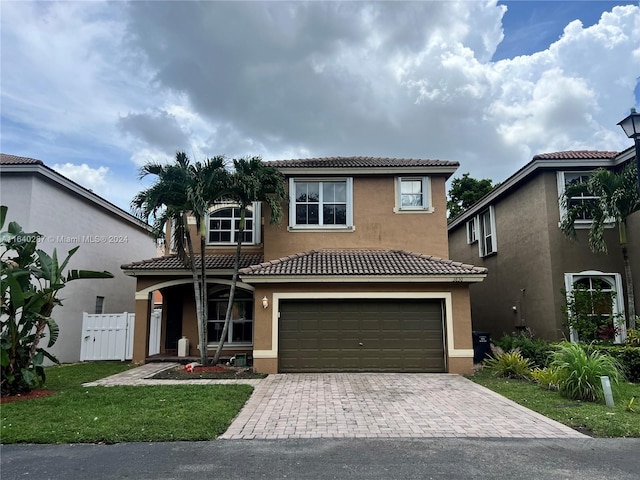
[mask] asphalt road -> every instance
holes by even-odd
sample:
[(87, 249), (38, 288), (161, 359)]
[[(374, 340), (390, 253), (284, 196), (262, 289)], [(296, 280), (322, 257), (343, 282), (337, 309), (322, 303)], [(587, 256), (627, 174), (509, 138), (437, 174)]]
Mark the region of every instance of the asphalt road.
[(536, 480), (541, 479), (620, 480), (640, 478), (640, 439), (448, 439), (413, 440), (313, 439), (297, 440), (219, 440), (207, 442), (143, 443), (126, 443), (111, 445), (78, 444), (66, 445), (1, 445), (0, 476), (1, 480), (28, 479), (94, 480), (101, 479), (226, 479), (483, 479)]

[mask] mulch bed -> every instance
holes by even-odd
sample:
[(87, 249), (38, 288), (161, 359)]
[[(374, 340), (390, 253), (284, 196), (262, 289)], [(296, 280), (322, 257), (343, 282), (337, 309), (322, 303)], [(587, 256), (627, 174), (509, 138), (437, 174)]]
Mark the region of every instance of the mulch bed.
[(183, 380), (196, 379), (258, 379), (265, 378), (266, 374), (255, 373), (249, 368), (234, 367), (217, 365), (215, 366), (195, 366), (192, 372), (186, 371), (185, 366), (183, 365), (163, 371), (149, 378), (156, 379)]
[(42, 398), (57, 392), (54, 390), (32, 390), (31, 392), (9, 396), (4, 396), (0, 397), (0, 404), (5, 404), (14, 402), (19, 401), (28, 400), (36, 398)]

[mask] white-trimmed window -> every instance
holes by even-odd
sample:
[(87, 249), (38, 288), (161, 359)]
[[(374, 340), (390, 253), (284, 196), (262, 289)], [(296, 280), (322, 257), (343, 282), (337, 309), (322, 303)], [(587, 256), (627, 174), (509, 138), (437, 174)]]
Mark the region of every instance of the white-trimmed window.
[[(565, 288), (568, 299), (578, 288), (592, 298), (592, 302), (586, 301), (581, 302), (582, 308), (588, 308), (586, 315), (594, 318), (597, 324), (597, 318), (602, 318), (603, 320), (624, 318), (624, 306), (622, 296), (622, 279), (619, 273), (605, 273), (597, 271), (585, 271), (578, 273), (565, 273)], [(621, 344), (626, 338), (626, 326), (624, 320), (611, 326), (614, 333), (614, 341)], [(580, 341), (577, 330), (570, 328), (570, 337), (571, 341)]]
[(467, 241), (468, 244), (472, 244), (478, 241), (477, 234), (477, 217), (473, 217), (466, 223)]
[(487, 256), (493, 253), (497, 252), (497, 243), (495, 221), (495, 211), (493, 206), (490, 206), (489, 208), (480, 213), (477, 217), (477, 229), (479, 236), (478, 240), (479, 246), (479, 253), (481, 257)]
[(396, 211), (430, 211), (431, 204), (430, 197), (430, 178), (426, 176), (420, 176), (418, 177), (397, 177), (396, 182)]
[[(232, 316), (225, 342), (232, 345), (251, 345), (253, 341), (253, 293), (238, 289), (235, 293), (232, 312)], [(208, 343), (219, 343), (224, 325), (229, 298), (229, 294), (228, 290), (222, 290), (209, 295), (208, 312)]]
[[(558, 190), (559, 198), (562, 199), (567, 186), (587, 182), (592, 172), (588, 171), (573, 172), (567, 171), (562, 172), (558, 172)], [(597, 202), (600, 197), (588, 195), (583, 193), (577, 196), (571, 197), (568, 202), (570, 206), (578, 205), (582, 205), (589, 203)], [(582, 216), (576, 219), (576, 224), (591, 224), (592, 218), (585, 212), (583, 212)], [(567, 212), (563, 207), (561, 200), (560, 203), (560, 213), (561, 219), (565, 217)]]
[[(237, 242), (240, 223), (240, 208), (234, 205), (223, 205), (217, 207), (208, 214), (208, 229), (207, 238), (209, 244), (220, 245), (236, 244)], [(260, 243), (260, 238), (259, 203), (255, 202), (253, 206), (246, 209), (245, 216), (245, 226), (242, 240), (243, 244), (256, 244)]]
[(321, 180), (311, 179), (290, 179), (290, 228), (315, 228), (332, 229), (349, 228), (353, 226), (353, 208), (352, 177), (342, 179), (326, 179)]

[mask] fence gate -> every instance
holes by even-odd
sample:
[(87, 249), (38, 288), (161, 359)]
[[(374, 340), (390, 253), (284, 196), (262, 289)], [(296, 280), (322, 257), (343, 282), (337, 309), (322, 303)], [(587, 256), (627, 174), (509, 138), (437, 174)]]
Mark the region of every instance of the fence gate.
[(135, 314), (125, 312), (116, 314), (93, 314), (83, 313), (82, 338), (80, 361), (102, 360), (132, 360), (133, 346), (133, 338), (135, 318)]

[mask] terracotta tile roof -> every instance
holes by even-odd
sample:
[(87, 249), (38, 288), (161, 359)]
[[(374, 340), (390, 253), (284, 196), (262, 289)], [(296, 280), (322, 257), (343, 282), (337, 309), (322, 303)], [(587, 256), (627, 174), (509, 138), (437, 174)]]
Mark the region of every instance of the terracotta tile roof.
[(616, 157), (620, 152), (608, 151), (581, 150), (579, 151), (566, 151), (540, 154), (534, 155), (533, 160), (542, 159), (556, 159), (560, 160), (573, 159), (579, 160), (588, 159), (610, 159)]
[(0, 164), (4, 164), (7, 165), (11, 164), (15, 165), (26, 164), (35, 164), (44, 165), (44, 163), (40, 160), (27, 157), (22, 157), (8, 154), (0, 153)]
[[(143, 270), (147, 271), (158, 270), (177, 270), (186, 269), (184, 263), (175, 255), (153, 258), (122, 265), (121, 268), (125, 270)], [(233, 269), (235, 254), (220, 254), (216, 255), (206, 255), (205, 264), (207, 269)], [(258, 264), (263, 261), (263, 254), (242, 254), (240, 257), (240, 269), (251, 265)], [(200, 256), (196, 257), (196, 268), (200, 267)]]
[(270, 161), (268, 164), (275, 167), (291, 167), (298, 168), (302, 167), (311, 168), (349, 168), (358, 167), (373, 168), (377, 167), (381, 168), (392, 167), (418, 167), (441, 166), (448, 166), (455, 167), (459, 166), (459, 162), (438, 160), (421, 159), (387, 158), (356, 156), (350, 157), (329, 157)]
[(310, 276), (330, 276), (334, 275), (365, 276), (389, 275), (394, 276), (437, 275), (453, 275), (485, 274), (487, 269), (426, 255), (398, 250), (314, 250), (247, 267), (241, 270), (241, 275), (260, 276)]

